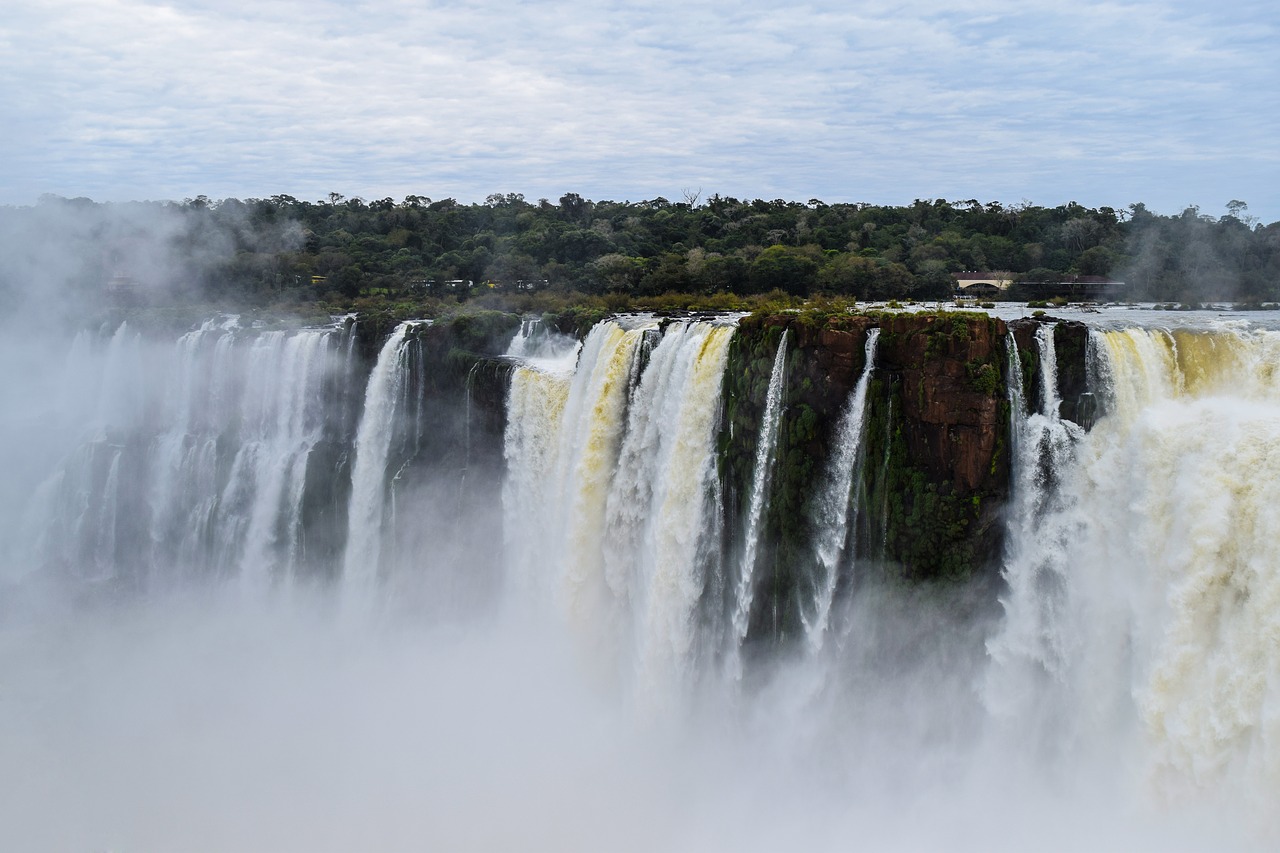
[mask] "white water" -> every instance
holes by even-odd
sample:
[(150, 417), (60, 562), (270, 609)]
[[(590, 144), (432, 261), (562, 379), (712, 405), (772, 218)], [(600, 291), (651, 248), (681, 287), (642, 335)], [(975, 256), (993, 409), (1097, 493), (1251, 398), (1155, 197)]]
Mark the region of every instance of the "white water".
[(1061, 401), (1058, 386), (1058, 377), (1056, 353), (1054, 342), (1056, 323), (1043, 323), (1036, 329), (1036, 337), (1040, 366), (1040, 391), (1041, 400), (1040, 413), (1050, 420), (1058, 420)]
[(506, 444), (508, 471), (504, 493), (508, 563), (520, 588), (558, 602), (573, 623), (599, 643), (603, 655), (636, 672), (638, 693), (657, 702), (689, 677), (695, 642), (694, 610), (702, 593), (700, 561), (711, 542), (707, 532), (722, 379), (732, 328), (704, 323), (678, 323), (666, 331), (639, 373), (637, 359), (645, 335), (657, 327), (646, 325), (630, 330), (605, 322), (589, 334), (574, 372), (552, 372), (541, 366), (521, 366), (512, 377)]
[(356, 436), (346, 551), (343, 563), (344, 582), (355, 599), (369, 602), (377, 583), (383, 536), (384, 510), (387, 496), (387, 460), (408, 373), (407, 369), (408, 333), (414, 324), (407, 321), (398, 325), (382, 347), (368, 382), (363, 411)]
[(875, 328), (868, 330), (864, 353), (864, 367), (836, 426), (826, 471), (818, 492), (814, 522), (816, 534), (814, 549), (820, 573), (814, 581), (814, 600), (811, 608), (802, 608), (801, 614), (808, 644), (813, 651), (821, 650), (828, 632), (832, 606), (841, 571), (852, 562), (849, 556), (856, 551), (856, 543), (850, 541), (850, 529), (856, 529), (858, 505), (857, 496), (852, 493), (864, 457), (861, 452), (865, 422), (867, 392), (875, 365), (876, 346), (881, 330)]
[[(1053, 680), (1060, 677), (1068, 652), (1059, 613), (1065, 605), (1062, 591), (1072, 570), (1067, 548), (1081, 535), (1081, 519), (1075, 514), (1076, 500), (1063, 486), (1063, 479), (1072, 475), (1075, 465), (1075, 446), (1085, 433), (1073, 423), (1060, 419), (1053, 323), (1045, 323), (1035, 331), (1041, 383), (1039, 411), (1028, 413), (1022, 392), (1023, 376), (1015, 339), (1009, 334), (1009, 396), (1014, 422), (1012, 428), (1013, 475), (1004, 574), (1008, 589), (1001, 600), (1008, 616), (1003, 632), (987, 645), (994, 662), (986, 695), (989, 708), (997, 715), (1040, 724), (1044, 716), (1064, 712), (1051, 686)], [(1027, 704), (1052, 706), (1034, 712)]]
[[(1139, 718), (1153, 748), (1146, 767), (1156, 785), (1174, 792), (1231, 781), (1231, 794), (1253, 802), (1280, 789), (1280, 717), (1274, 712), (1280, 697), (1280, 514), (1280, 376), (1280, 333), (1208, 334), (1130, 330), (1106, 334), (1105, 342), (1115, 378), (1116, 417), (1092, 441), (1084, 465), (1090, 479), (1083, 487), (1109, 510), (1091, 521), (1108, 557), (1131, 567), (1130, 614)], [(1084, 575), (1082, 586), (1099, 582), (1094, 575)], [(1104, 636), (1086, 647), (1094, 655)]]
[(644, 333), (643, 329), (624, 330), (621, 326), (607, 321), (594, 328), (585, 340), (577, 371), (570, 381), (553, 474), (554, 487), (547, 522), (559, 566), (553, 585), (558, 602), (573, 623), (590, 636), (600, 637), (609, 618), (609, 593), (603, 570), (606, 500), (623, 435), (626, 409), (637, 357)]
[[(294, 334), (271, 332), (257, 339), (247, 357), (257, 365), (244, 392), (250, 402), (250, 414), (241, 428), (242, 447), (233, 465), (233, 483), (226, 488), (229, 495), (251, 488), (253, 495), (244, 536), (245, 542), (239, 573), (244, 582), (256, 585), (267, 583), (277, 561), (276, 553), (282, 528), (285, 541), (280, 568), (292, 573), (298, 561), (301, 504), (309, 453), (321, 436), (324, 418), (321, 403), (314, 391), (318, 366), (326, 353), (329, 338), (325, 332)], [(246, 472), (253, 485), (248, 486), (238, 478)]]
[(786, 347), (788, 330), (784, 330), (780, 338), (773, 366), (757, 440), (752, 477), (748, 501), (745, 534), (735, 588), (732, 616), (733, 644), (729, 667), (740, 675), (740, 661), (737, 656), (737, 648), (746, 639), (755, 591), (754, 581), (761, 526), (776, 449), (786, 371)]
[(30, 526), (45, 525), (37, 541), (17, 535), (12, 544), (27, 544), (26, 557), (77, 575), (89, 570), (96, 581), (121, 580), (160, 586), (183, 582), (189, 575), (215, 573), (237, 577), (250, 587), (261, 587), (296, 570), (301, 546), (300, 513), (308, 459), (330, 416), (323, 408), (322, 387), (340, 367), (335, 356), (339, 333), (333, 329), (248, 334), (233, 319), (208, 323), (167, 347), (148, 342), (122, 324), (102, 352), (81, 338), (65, 365), (62, 388), (92, 387), (93, 396), (67, 394), (46, 418), (47, 429), (38, 444), (65, 455), (42, 482), (28, 482), (33, 499), (24, 512)]
[(521, 323), (521, 327), (510, 343), (506, 355), (514, 359), (541, 364), (553, 363), (574, 357), (581, 345), (577, 339), (557, 332), (547, 327), (541, 319), (524, 318)]
[(1115, 407), (1087, 436), (1038, 412), (1023, 421), (1007, 575), (1010, 587), (1003, 631), (989, 643), (994, 663), (986, 692), (991, 708), (1015, 730), (1029, 730), (1062, 761), (1112, 763), (1142, 796), (1174, 808), (1213, 803), (1264, 836), (1278, 828), (1270, 806), (1280, 788), (1280, 716), (1275, 712), (1280, 696), (1280, 483), (1280, 384), (1277, 375), (1280, 335), (1274, 332), (1126, 330), (1093, 333), (1104, 395)]
[(657, 696), (673, 682), (681, 683), (691, 675), (696, 627), (694, 614), (703, 590), (700, 559), (719, 542), (710, 541), (706, 519), (719, 508), (707, 504), (713, 488), (715, 438), (719, 425), (721, 385), (733, 328), (692, 322), (668, 331), (654, 351), (633, 397), (617, 469), (606, 501), (605, 577), (618, 600), (629, 602), (642, 695)]
[[(296, 531), (312, 481), (300, 493), (287, 471), (324, 411), (323, 381), (381, 397), (344, 374), (351, 352), (333, 329), (276, 335), (214, 325), (175, 344), (155, 345), (129, 329), (56, 347), (8, 347), (2, 399), (24, 401), (0, 413), (6, 452), (0, 609), (0, 846), (13, 849), (848, 849), (1273, 849), (1278, 772), (1277, 534), (1280, 337), (1237, 329), (1199, 336), (1139, 329), (1097, 335), (1093, 371), (1115, 408), (1086, 436), (1041, 398), (1028, 413), (1011, 378), (1016, 465), (1002, 614), (991, 620), (970, 599), (990, 591), (858, 588), (847, 641), (813, 655), (762, 661), (749, 684), (722, 685), (703, 639), (719, 636), (704, 605), (717, 567), (716, 479), (711, 467), (728, 328), (676, 322), (642, 361), (646, 328), (598, 327), (574, 363), (513, 370), (503, 492), (507, 608), (469, 623), (438, 625), (407, 613), (339, 625), (330, 612), (350, 586), (302, 587), (286, 602), (259, 587), (308, 568)], [(229, 587), (178, 582), (186, 573), (216, 569), (238, 580)], [(403, 494), (396, 523), (429, 518), (432, 506)], [(272, 525), (253, 522), (267, 504), (279, 508)], [(226, 483), (254, 483), (233, 501)], [(1053, 350), (1038, 340), (1042, 370)]]

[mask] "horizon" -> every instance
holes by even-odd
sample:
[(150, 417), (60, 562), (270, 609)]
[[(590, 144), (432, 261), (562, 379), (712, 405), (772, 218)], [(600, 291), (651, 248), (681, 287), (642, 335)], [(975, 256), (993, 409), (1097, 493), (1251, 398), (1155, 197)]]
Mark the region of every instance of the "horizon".
[(649, 4), (642, 8), (544, 2), (444, 8), (386, 0), (358, 5), (334, 0), (226, 9), (199, 0), (41, 3), (17, 0), (0, 30), (10, 48), (0, 62), (11, 82), (0, 94), (8, 130), (0, 146), (0, 205), (30, 205), (45, 193), (107, 202), (254, 197), (258, 187), (287, 187), (300, 199), (336, 191), (363, 198), (404, 197), (419, 187), (470, 204), (498, 191), (553, 198), (566, 188), (592, 199), (680, 198), (682, 193), (904, 206), (921, 197), (1123, 209), (1138, 201), (1167, 216), (1192, 206), (1217, 217), (1236, 199), (1264, 222), (1280, 221), (1280, 93), (1258, 82), (1280, 78), (1280, 11), (1258, 0), (1208, 8), (1192, 0), (1137, 4), (1087, 0), (1066, 10), (1053, 3), (820, 2), (779, 12), (763, 3)]
[[(1140, 205), (1149, 213), (1163, 217), (1178, 217), (1188, 209), (1196, 209), (1199, 216), (1219, 220), (1234, 214), (1226, 203), (1219, 215), (1201, 205), (1193, 203), (1177, 210), (1158, 210), (1139, 199), (1122, 206), (1106, 205), (1084, 205), (1074, 199), (1052, 204), (1041, 204), (1025, 199), (1015, 202), (993, 199), (984, 201), (979, 198), (956, 199), (937, 196), (918, 197), (907, 202), (897, 203), (856, 200), (831, 200), (815, 196), (805, 199), (753, 195), (735, 196), (713, 192), (701, 192), (691, 202), (688, 197), (669, 197), (661, 194), (648, 198), (631, 198), (591, 197), (567, 189), (560, 193), (533, 198), (517, 191), (500, 195), (518, 195), (523, 202), (535, 206), (543, 202), (555, 203), (562, 196), (575, 194), (591, 204), (641, 205), (661, 199), (671, 204), (688, 204), (694, 209), (705, 206), (711, 198), (718, 197), (745, 203), (760, 200), (810, 206), (815, 200), (827, 206), (846, 205), (893, 208), (909, 208), (916, 202), (944, 202), (959, 209), (976, 200), (983, 208), (993, 203), (1012, 210), (1023, 208), (1053, 209), (1073, 204), (1095, 211), (1111, 208), (1123, 222), (1131, 218), (1133, 208)], [(410, 198), (421, 198), (429, 204), (450, 200), (462, 205), (488, 206), (490, 198), (464, 199), (451, 195), (436, 197), (411, 191), (399, 197), (350, 195), (334, 191), (312, 201), (287, 192), (215, 197), (202, 193), (182, 198), (138, 198), (100, 199), (82, 195), (68, 196), (55, 193), (44, 193), (33, 201), (25, 203), (0, 202), (0, 209), (30, 209), (47, 202), (72, 202), (83, 201), (103, 205), (188, 205), (202, 198), (212, 207), (227, 201), (261, 201), (281, 197), (307, 204), (341, 204), (357, 200), (367, 205), (389, 197), (398, 206), (407, 203)], [(1238, 212), (1249, 227), (1268, 227), (1280, 223), (1280, 219), (1270, 221), (1258, 216), (1247, 202)], [(338, 194), (338, 201), (331, 201), (327, 196)]]

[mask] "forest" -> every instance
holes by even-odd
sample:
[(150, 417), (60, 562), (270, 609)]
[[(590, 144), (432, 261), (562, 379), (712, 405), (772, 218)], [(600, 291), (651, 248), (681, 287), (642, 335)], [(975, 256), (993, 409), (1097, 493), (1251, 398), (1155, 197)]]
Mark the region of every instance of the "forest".
[[(773, 292), (801, 298), (819, 295), (866, 300), (949, 298), (957, 271), (1005, 271), (1015, 282), (1055, 280), (1068, 276), (1104, 276), (1124, 283), (1107, 296), (1115, 301), (1156, 301), (1195, 304), (1218, 299), (1257, 304), (1280, 298), (1280, 223), (1261, 224), (1243, 201), (1231, 200), (1220, 217), (1190, 207), (1176, 215), (1156, 214), (1140, 202), (1121, 208), (919, 199), (908, 205), (749, 200), (687, 192), (682, 200), (592, 201), (574, 193), (530, 202), (518, 193), (492, 194), (481, 204), (409, 195), (402, 200), (347, 198), (337, 192), (314, 202), (279, 194), (268, 198), (111, 203), (46, 195), (34, 206), (0, 208), (0, 241), (10, 259), (0, 271), (0, 289), (23, 289), (43, 246), (47, 255), (82, 259), (67, 275), (83, 293), (100, 289), (119, 298), (252, 305), (366, 306), (394, 300), (465, 302), (492, 294), (608, 297), (616, 303), (682, 293), (714, 305), (715, 299)], [(28, 257), (26, 265), (12, 261), (15, 251)], [(1026, 299), (1015, 285), (1007, 297)]]

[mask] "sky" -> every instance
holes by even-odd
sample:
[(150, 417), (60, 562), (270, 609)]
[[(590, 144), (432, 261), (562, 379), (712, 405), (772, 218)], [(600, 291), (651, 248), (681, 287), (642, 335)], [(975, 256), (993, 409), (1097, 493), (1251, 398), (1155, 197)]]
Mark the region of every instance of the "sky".
[(208, 0), (6, 0), (0, 31), (0, 204), (31, 205), (44, 193), (108, 201), (289, 195), (315, 201), (333, 192), (370, 199), (415, 195), (480, 202), (492, 192), (555, 199), (567, 192), (612, 200), (724, 196), (902, 204), (921, 198), (1123, 207), (1138, 201), (1159, 213), (1178, 213), (1191, 204), (1216, 217), (1236, 198), (1263, 222), (1280, 221), (1280, 5), (1272, 0), (1104, 0), (984, 0), (778, 3), (687, 0), (619, 3), (540, 0), (482, 2), (279, 0), (243, 3)]

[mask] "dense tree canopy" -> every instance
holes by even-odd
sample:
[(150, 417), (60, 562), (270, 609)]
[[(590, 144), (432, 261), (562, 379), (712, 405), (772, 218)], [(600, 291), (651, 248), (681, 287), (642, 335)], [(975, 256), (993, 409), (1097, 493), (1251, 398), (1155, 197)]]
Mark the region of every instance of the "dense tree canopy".
[[(188, 257), (190, 277), (204, 295), (230, 299), (289, 295), (302, 300), (374, 292), (396, 293), (453, 286), (462, 298), (490, 283), (499, 290), (525, 286), (593, 294), (756, 293), (778, 289), (797, 296), (824, 293), (867, 299), (944, 297), (950, 290), (952, 272), (997, 269), (1030, 280), (1076, 275), (1108, 276), (1128, 283), (1116, 298), (1191, 301), (1219, 299), (1273, 300), (1280, 296), (1280, 223), (1262, 225), (1249, 216), (1245, 203), (1233, 199), (1219, 218), (1190, 208), (1175, 216), (1156, 215), (1137, 203), (1124, 210), (1086, 208), (1074, 203), (1053, 207), (923, 199), (906, 206), (738, 199), (714, 195), (705, 200), (592, 201), (570, 192), (556, 200), (527, 201), (520, 193), (494, 194), (478, 205), (414, 195), (370, 201), (334, 194), (313, 203), (285, 195), (247, 200), (198, 198), (160, 205), (185, 223), (169, 235), (175, 257)], [(50, 206), (94, 205), (86, 200), (46, 199), (33, 208), (0, 210), (0, 225)]]

